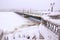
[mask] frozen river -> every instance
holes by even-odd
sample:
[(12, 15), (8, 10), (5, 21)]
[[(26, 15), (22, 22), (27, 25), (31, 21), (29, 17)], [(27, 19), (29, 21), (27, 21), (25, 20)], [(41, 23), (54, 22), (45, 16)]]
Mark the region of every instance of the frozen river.
[[(38, 38), (36, 39), (38, 40), (39, 38), (39, 30), (37, 25), (35, 25), (35, 23), (33, 21), (23, 17), (13, 12), (0, 12), (0, 30), (1, 30), (5, 31), (3, 32), (7, 34), (4, 34), (2, 40), (30, 40)], [(27, 27), (25, 26), (28, 25)], [(34, 25), (32, 26), (29, 25)], [(23, 28), (21, 28), (22, 26)], [(24, 26), (25, 27), (23, 27), (23, 26)], [(29, 28), (29, 26), (30, 26), (30, 27)], [(17, 29), (18, 29), (18, 30), (17, 31)], [(15, 31), (14, 32), (14, 30), (15, 30)]]
[(31, 21), (17, 14), (13, 12), (0, 12), (0, 29), (4, 31), (4, 32), (7, 31), (5, 32), (10, 31), (11, 31), (15, 29), (15, 28), (22, 27), (22, 25), (32, 23)]

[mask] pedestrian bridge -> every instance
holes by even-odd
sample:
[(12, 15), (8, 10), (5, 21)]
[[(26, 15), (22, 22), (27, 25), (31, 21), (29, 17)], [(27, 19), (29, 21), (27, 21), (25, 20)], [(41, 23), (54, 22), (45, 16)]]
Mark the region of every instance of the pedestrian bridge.
[(33, 16), (41, 17), (41, 15), (47, 15), (51, 13), (49, 11), (45, 11), (35, 10), (21, 10), (17, 11), (14, 11), (20, 14), (32, 15)]

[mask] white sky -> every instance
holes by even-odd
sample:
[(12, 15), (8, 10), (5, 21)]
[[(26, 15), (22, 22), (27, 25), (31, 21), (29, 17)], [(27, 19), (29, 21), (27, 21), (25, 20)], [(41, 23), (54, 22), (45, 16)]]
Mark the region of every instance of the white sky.
[(59, 10), (60, 9), (60, 5), (58, 4), (60, 4), (60, 0), (0, 0), (0, 9), (31, 9), (29, 8), (34, 9), (38, 9), (43, 10), (47, 10), (51, 7), (50, 6), (49, 4), (52, 2), (55, 2), (55, 4), (54, 8), (57, 10), (58, 9)]

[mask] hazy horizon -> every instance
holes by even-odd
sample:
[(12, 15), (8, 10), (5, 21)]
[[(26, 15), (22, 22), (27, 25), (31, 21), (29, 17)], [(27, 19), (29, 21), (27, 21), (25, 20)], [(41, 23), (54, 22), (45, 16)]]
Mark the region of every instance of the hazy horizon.
[(55, 2), (54, 9), (55, 10), (60, 10), (60, 4), (59, 6), (60, 0), (0, 0), (0, 10), (3, 9), (9, 9), (7, 10), (12, 9), (19, 9), (17, 10), (22, 9), (32, 9), (37, 10), (35, 9), (42, 10), (48, 10), (50, 7), (50, 3)]

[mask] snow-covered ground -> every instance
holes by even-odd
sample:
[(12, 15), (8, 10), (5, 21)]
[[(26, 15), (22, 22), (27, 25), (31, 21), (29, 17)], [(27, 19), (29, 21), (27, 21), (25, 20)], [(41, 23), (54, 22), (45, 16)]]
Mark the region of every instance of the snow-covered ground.
[[(39, 40), (39, 29), (38, 29), (38, 26), (36, 25), (35, 26), (28, 26), (26, 27), (26, 25), (25, 25), (25, 27), (21, 28), (22, 26), (21, 25), (23, 25), (24, 26), (24, 24), (31, 24), (34, 22), (30, 21), (31, 20), (25, 19), (25, 18), (13, 12), (0, 12), (0, 29), (3, 30), (4, 33), (8, 33), (8, 34), (4, 34), (2, 40), (31, 40), (34, 39), (35, 40), (36, 39), (36, 40)], [(14, 32), (11, 31), (15, 30)], [(18, 30), (15, 29), (18, 28)], [(8, 32), (9, 32), (9, 33)]]
[[(60, 25), (60, 19), (52, 19), (50, 16), (46, 15), (42, 15), (44, 16), (40, 16), (45, 20), (47, 20), (55, 24)], [(57, 12), (56, 15), (59, 15)]]
[[(31, 27), (19, 29), (19, 30), (13, 33), (4, 35), (3, 39), (1, 40), (9, 39), (7, 40), (33, 40), (34, 39), (35, 40), (35, 38), (33, 38), (35, 35), (36, 39), (37, 40), (39, 40), (39, 31), (37, 26), (31, 26)], [(28, 38), (29, 36), (29, 39)]]
[(31, 21), (24, 18), (17, 14), (13, 12), (0, 12), (0, 29), (2, 29), (4, 31), (11, 31), (15, 29), (16, 28), (21, 27), (21, 25), (26, 24), (28, 24), (28, 22), (31, 23)]
[[(46, 28), (40, 25), (32, 25), (32, 26), (29, 25), (29, 26), (25, 26), (29, 24), (32, 24), (33, 22), (31, 20), (29, 20), (13, 12), (0, 12), (0, 29), (3, 30), (4, 33), (7, 33), (3, 35), (3, 37), (2, 40), (41, 40), (39, 39), (40, 38), (40, 33), (43, 32), (42, 34), (45, 35), (46, 38), (50, 39), (48, 36), (53, 37), (53, 38), (51, 38), (52, 39), (54, 38), (55, 39), (55, 37), (54, 36), (56, 36), (56, 35), (51, 35), (51, 33), (53, 34), (51, 31), (47, 31), (47, 29)], [(43, 15), (42, 18), (46, 20), (49, 20), (53, 22), (53, 21), (57, 21), (50, 18), (50, 17), (47, 16), (47, 15)], [(39, 22), (40, 20), (38, 20)], [(22, 26), (23, 28), (21, 28)], [(13, 31), (13, 30), (15, 30)], [(59, 20), (60, 21), (60, 20)], [(58, 22), (59, 23), (59, 22)], [(24, 26), (24, 27), (23, 26)], [(49, 35), (48, 35), (49, 34)], [(46, 36), (47, 35), (47, 36)]]

